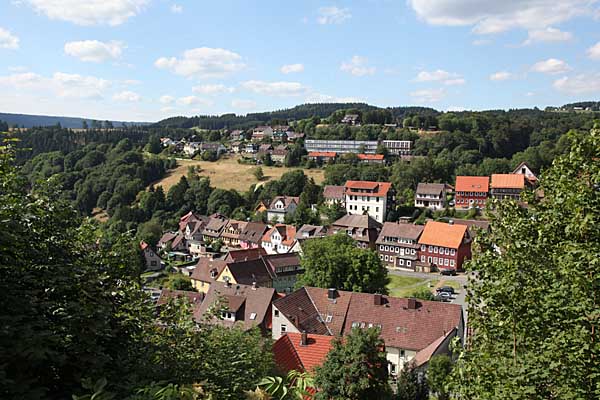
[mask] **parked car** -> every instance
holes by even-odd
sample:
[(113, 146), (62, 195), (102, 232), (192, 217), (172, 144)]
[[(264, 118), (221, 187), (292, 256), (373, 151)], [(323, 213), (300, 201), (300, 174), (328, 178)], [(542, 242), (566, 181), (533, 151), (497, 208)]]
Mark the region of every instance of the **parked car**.
[(449, 286), (443, 286), (435, 290), (439, 293), (443, 293), (454, 294), (455, 292), (453, 288)]
[(447, 292), (438, 292), (434, 298), (434, 299), (438, 301), (449, 302), (451, 299), (451, 294)]
[(456, 270), (452, 269), (444, 269), (440, 270), (440, 272), (441, 275), (450, 276), (455, 276), (456, 274)]

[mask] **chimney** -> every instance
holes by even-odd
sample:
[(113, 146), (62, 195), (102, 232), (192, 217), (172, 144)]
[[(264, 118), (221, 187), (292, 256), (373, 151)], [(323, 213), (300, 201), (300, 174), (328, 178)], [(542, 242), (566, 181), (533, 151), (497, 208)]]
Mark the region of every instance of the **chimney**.
[(301, 334), (301, 340), (300, 345), (303, 346), (307, 346), (308, 342), (308, 336), (306, 331), (304, 329)]
[(252, 290), (256, 290), (258, 286), (256, 281), (253, 281), (252, 284)]
[(417, 307), (417, 302), (416, 298), (409, 298), (408, 301), (408, 309), (413, 310), (415, 310)]
[(383, 303), (382, 295), (377, 293), (375, 294), (374, 295), (374, 305), (379, 306), (381, 306)]
[(329, 288), (328, 291), (328, 299), (331, 300), (335, 300), (337, 291), (336, 290), (335, 288)]

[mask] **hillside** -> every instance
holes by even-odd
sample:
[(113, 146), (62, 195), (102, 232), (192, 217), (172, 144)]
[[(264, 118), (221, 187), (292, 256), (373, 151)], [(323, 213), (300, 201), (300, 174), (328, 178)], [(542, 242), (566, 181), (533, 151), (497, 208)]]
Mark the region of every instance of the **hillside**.
[[(84, 120), (91, 128), (93, 119), (89, 119), (76, 117), (54, 116), (20, 114), (4, 113), (0, 113), (0, 121), (5, 121), (10, 126), (15, 126), (29, 128), (36, 126), (53, 126), (59, 124), (63, 127), (73, 129), (78, 128), (82, 128)], [(150, 123), (142, 122), (110, 121), (114, 127), (122, 127), (123, 124), (130, 125), (147, 125)]]

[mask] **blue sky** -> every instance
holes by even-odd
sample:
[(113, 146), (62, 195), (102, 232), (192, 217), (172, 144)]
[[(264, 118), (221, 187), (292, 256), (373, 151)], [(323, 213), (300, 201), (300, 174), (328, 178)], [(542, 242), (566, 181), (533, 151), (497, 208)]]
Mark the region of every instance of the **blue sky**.
[(381, 106), (426, 105), (440, 110), (542, 107), (583, 100), (600, 100), (600, 0), (406, 0), (318, 1), (90, 0), (6, 0), (0, 3), (0, 111), (90, 117), (91, 118), (152, 121), (175, 115), (219, 114), (227, 112), (244, 113), (284, 108), (307, 102), (362, 101)]

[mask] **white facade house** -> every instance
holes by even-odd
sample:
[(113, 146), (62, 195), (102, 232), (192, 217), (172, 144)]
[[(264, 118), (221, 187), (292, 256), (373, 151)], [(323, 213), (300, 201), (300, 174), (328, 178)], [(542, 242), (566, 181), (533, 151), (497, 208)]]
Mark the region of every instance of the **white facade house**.
[(367, 214), (380, 223), (384, 222), (388, 209), (391, 205), (393, 198), (391, 187), (391, 183), (385, 182), (353, 181), (347, 181), (345, 185), (345, 202), (347, 214), (358, 214), (360, 215)]
[(267, 231), (263, 236), (261, 243), (262, 248), (269, 254), (282, 254), (292, 252), (296, 245), (295, 235), (296, 237), (296, 230), (294, 226), (282, 224), (277, 224)]
[(267, 211), (267, 217), (268, 221), (276, 223), (280, 222), (284, 222), (286, 214), (293, 215), (296, 209), (299, 202), (299, 197), (289, 196), (278, 196), (273, 199)]
[(415, 207), (424, 208), (428, 208), (432, 210), (444, 209), (446, 205), (446, 198), (447, 188), (445, 184), (435, 183), (419, 183), (416, 190), (414, 203)]

